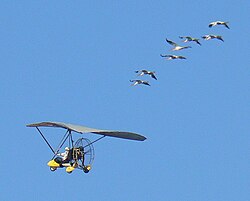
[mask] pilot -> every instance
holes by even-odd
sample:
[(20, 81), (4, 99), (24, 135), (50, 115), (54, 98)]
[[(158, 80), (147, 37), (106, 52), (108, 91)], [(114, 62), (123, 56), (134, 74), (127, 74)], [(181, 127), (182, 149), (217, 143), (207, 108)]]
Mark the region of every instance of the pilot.
[(65, 147), (65, 152), (56, 154), (61, 157), (57, 157), (56, 156), (55, 161), (60, 164), (69, 162), (69, 156), (70, 148), (69, 147)]

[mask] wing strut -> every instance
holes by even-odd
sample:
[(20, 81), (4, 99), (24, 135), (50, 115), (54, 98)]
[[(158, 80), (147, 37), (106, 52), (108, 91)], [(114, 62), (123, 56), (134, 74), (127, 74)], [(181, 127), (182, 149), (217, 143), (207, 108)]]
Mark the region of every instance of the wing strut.
[(70, 134), (71, 136), (71, 131), (69, 130), (67, 130), (65, 134), (59, 144), (58, 147), (57, 146), (55, 153), (54, 151), (54, 155), (52, 159), (56, 156), (63, 145), (69, 136)]
[(97, 139), (83, 147), (84, 148), (100, 140), (106, 136), (104, 134), (103, 136)]
[(38, 127), (36, 127), (36, 128), (46, 143), (54, 154), (55, 154), (55, 152), (47, 140), (42, 133)]

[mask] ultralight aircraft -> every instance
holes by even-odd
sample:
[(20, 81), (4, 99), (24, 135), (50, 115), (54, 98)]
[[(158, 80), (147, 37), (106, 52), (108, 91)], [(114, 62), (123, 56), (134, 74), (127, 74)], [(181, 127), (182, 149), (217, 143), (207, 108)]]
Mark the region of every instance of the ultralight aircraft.
[[(47, 164), (50, 168), (51, 172), (57, 170), (57, 168), (61, 168), (65, 167), (67, 173), (71, 173), (75, 169), (79, 169), (84, 171), (82, 172), (88, 173), (92, 166), (94, 158), (94, 150), (93, 143), (98, 141), (107, 136), (140, 141), (144, 141), (147, 137), (134, 133), (130, 132), (107, 130), (99, 130), (101, 129), (90, 128), (83, 126), (59, 122), (41, 122), (37, 123), (34, 123), (26, 125), (28, 127), (35, 127), (38, 131), (42, 137), (53, 153), (53, 157)], [(53, 148), (45, 137), (40, 128), (41, 127), (46, 127), (63, 128), (67, 130), (60, 142), (57, 148)], [(73, 139), (73, 132), (80, 134), (89, 133), (101, 135), (102, 136), (91, 142), (88, 138), (80, 138), (75, 141)], [(65, 160), (58, 156), (60, 155), (60, 151), (65, 144), (68, 144), (65, 150), (67, 149), (67, 156)]]

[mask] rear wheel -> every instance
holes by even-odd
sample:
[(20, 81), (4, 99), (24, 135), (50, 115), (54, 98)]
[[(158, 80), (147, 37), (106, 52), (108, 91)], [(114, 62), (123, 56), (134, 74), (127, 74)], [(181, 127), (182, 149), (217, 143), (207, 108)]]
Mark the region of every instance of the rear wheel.
[(92, 166), (88, 165), (83, 168), (84, 173), (88, 173), (90, 171), (91, 167)]

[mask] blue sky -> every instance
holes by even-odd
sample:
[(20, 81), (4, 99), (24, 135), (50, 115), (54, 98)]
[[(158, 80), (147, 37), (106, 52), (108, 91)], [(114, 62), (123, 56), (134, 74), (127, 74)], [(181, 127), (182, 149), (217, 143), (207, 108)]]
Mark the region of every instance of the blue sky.
[[(149, 201), (153, 200), (190, 201), (208, 201), (212, 200), (227, 201), (246, 201), (250, 199), (249, 149), (250, 145), (249, 106), (250, 99), (249, 90), (250, 61), (249, 54), (250, 33), (249, 14), (250, 3), (246, 1), (196, 1), (108, 1), (2, 1), (0, 9), (1, 41), (0, 51), (1, 59), (0, 89), (1, 97), (0, 103), (2, 136), (0, 157), (2, 161), (0, 170), (1, 182), (0, 198), (5, 201), (22, 200), (82, 200), (99, 201), (122, 200)], [(106, 138), (95, 144), (96, 157), (93, 168), (89, 174), (77, 171), (69, 175), (62, 169), (51, 173), (46, 164), (52, 156), (50, 151), (35, 129), (25, 127), (26, 124), (40, 121), (58, 121), (83, 125), (96, 128), (129, 131), (145, 135), (148, 139), (143, 142)], [(187, 60), (166, 61), (159, 54), (171, 54), (171, 46), (165, 42), (165, 37), (182, 44), (178, 36), (189, 35), (200, 38), (204, 34), (221, 34), (226, 42), (214, 40), (208, 41), (201, 40), (202, 46), (191, 43), (192, 48), (175, 53), (186, 56)], [(141, 78), (150, 81), (151, 86), (141, 86), (131, 87), (129, 80), (137, 78), (134, 70), (145, 69), (156, 71), (157, 81), (146, 76)], [(65, 130), (45, 129), (46, 135), (54, 143), (60, 140)], [(229, 21), (230, 30), (223, 27), (208, 28), (208, 23), (216, 20)], [(88, 134), (84, 137), (93, 140), (97, 137)]]

